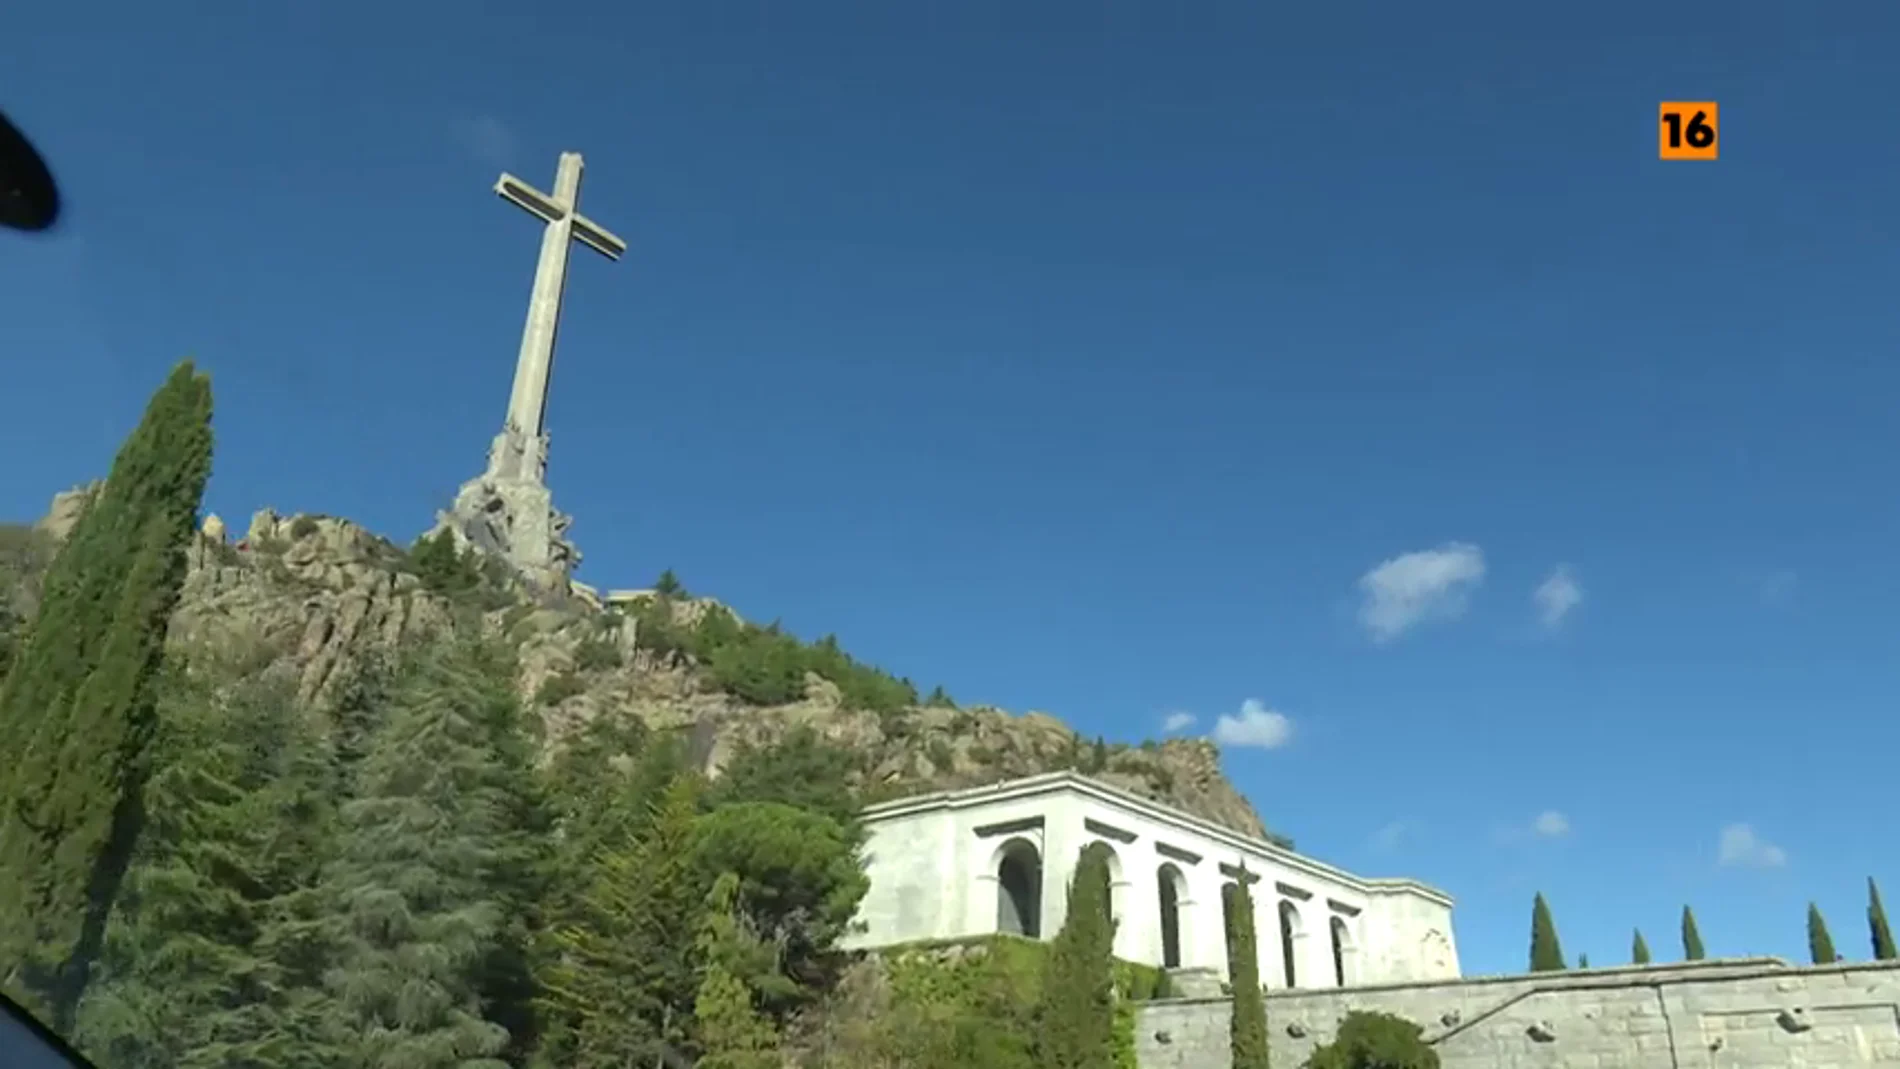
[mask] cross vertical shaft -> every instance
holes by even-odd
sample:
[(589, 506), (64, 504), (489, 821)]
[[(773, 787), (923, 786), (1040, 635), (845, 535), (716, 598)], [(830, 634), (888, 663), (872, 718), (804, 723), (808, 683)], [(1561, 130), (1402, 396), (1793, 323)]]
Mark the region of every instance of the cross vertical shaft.
[(545, 433), (545, 413), (572, 237), (572, 210), (577, 204), (583, 165), (578, 153), (564, 153), (560, 158), (552, 201), (565, 210), (546, 224), (536, 270), (506, 418), (532, 443)]
[(544, 221), (545, 227), (503, 432), (490, 463), (491, 474), (540, 481), (545, 471), (546, 411), (571, 243), (578, 241), (615, 260), (625, 251), (625, 243), (578, 213), (583, 161), (579, 152), (560, 155), (553, 195), (548, 197), (505, 172), (494, 186), (498, 194)]
[(580, 560), (579, 551), (567, 534), (571, 518), (555, 510), (544, 476), (547, 456), (547, 404), (571, 242), (579, 242), (614, 261), (626, 251), (625, 243), (578, 212), (583, 163), (580, 153), (561, 154), (552, 194), (544, 194), (506, 172), (496, 181), (495, 192), (544, 222), (544, 233), (505, 420), (490, 449), (485, 473), (463, 484), (451, 507), (437, 514), (436, 532), (451, 533), (458, 547), (472, 547), (510, 562), (520, 573), (548, 589), (565, 588)]

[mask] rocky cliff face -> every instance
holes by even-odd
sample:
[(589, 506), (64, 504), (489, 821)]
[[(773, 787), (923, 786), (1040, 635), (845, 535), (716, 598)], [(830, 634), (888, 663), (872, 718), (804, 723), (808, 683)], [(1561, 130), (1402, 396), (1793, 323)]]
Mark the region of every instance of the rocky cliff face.
[[(634, 716), (656, 728), (692, 728), (698, 732), (714, 770), (737, 745), (770, 741), (802, 725), (865, 756), (866, 786), (882, 797), (981, 784), (1078, 765), (1100, 779), (1191, 812), (1251, 836), (1265, 835), (1259, 816), (1222, 775), (1213, 745), (1190, 739), (1098, 749), (1046, 713), (1015, 715), (990, 707), (920, 707), (883, 715), (844, 707), (837, 687), (816, 675), (808, 675), (803, 701), (761, 709), (720, 691), (687, 659), (639, 649), (628, 620), (579, 599), (548, 600), (517, 590), (499, 592), (481, 614), (480, 625), (519, 648), (521, 694), (541, 713), (553, 741), (596, 716)], [(266, 511), (256, 515), (242, 537), (232, 539), (216, 516), (207, 519), (172, 631), (177, 642), (209, 644), (260, 672), (274, 664), (295, 674), (301, 700), (320, 704), (365, 654), (444, 628), (467, 615), (423, 587), (403, 550), (347, 521), (317, 516), (282, 516)], [(83, 490), (61, 495), (36, 532), (47, 543), (65, 537), (88, 497)], [(681, 613), (701, 612), (709, 602), (683, 604)]]

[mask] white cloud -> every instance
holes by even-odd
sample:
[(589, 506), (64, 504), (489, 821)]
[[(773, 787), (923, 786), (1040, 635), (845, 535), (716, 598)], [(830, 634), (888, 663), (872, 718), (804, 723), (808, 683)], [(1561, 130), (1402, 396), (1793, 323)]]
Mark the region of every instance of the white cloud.
[(1563, 813), (1553, 810), (1547, 810), (1537, 816), (1532, 823), (1532, 830), (1539, 836), (1547, 838), (1563, 837), (1570, 832), (1570, 823)]
[(1213, 740), (1223, 746), (1268, 749), (1276, 749), (1289, 742), (1293, 731), (1293, 723), (1286, 715), (1269, 709), (1259, 700), (1247, 699), (1237, 714), (1219, 716), (1212, 733)]
[(1172, 734), (1180, 732), (1192, 726), (1197, 720), (1194, 714), (1184, 711), (1171, 711), (1164, 718), (1162, 727), (1163, 733)]
[(1372, 845), (1375, 850), (1386, 851), (1394, 849), (1413, 832), (1412, 822), (1405, 820), (1395, 820), (1376, 831), (1372, 838)]
[(511, 128), (491, 115), (456, 121), (452, 127), (453, 136), (463, 149), (482, 163), (498, 167), (505, 166), (514, 154), (517, 140)]
[(1721, 828), (1718, 844), (1718, 862), (1724, 866), (1758, 868), (1779, 868), (1785, 866), (1788, 859), (1785, 850), (1758, 837), (1752, 826), (1744, 823), (1734, 823)]
[(1470, 591), (1480, 583), (1486, 571), (1481, 548), (1467, 543), (1448, 543), (1434, 549), (1412, 552), (1384, 561), (1357, 580), (1364, 599), (1359, 611), (1359, 620), (1376, 642), (1388, 642), (1430, 618), (1454, 618), (1463, 612)]
[(1550, 630), (1556, 630), (1565, 618), (1583, 599), (1584, 592), (1568, 564), (1560, 564), (1533, 590), (1532, 597), (1541, 625)]

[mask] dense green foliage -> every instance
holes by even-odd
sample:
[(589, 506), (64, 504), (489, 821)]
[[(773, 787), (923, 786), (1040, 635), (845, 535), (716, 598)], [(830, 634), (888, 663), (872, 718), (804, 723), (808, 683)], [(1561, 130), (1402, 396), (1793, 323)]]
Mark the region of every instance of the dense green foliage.
[(1807, 914), (1807, 931), (1811, 963), (1816, 964), (1830, 964), (1836, 962), (1839, 958), (1823, 917), (1815, 903), (1810, 902)]
[[(660, 653), (687, 655), (704, 668), (719, 687), (751, 703), (762, 705), (787, 704), (804, 698), (807, 672), (837, 685), (845, 706), (890, 714), (919, 704), (917, 688), (909, 681), (857, 661), (840, 648), (835, 636), (826, 636), (814, 643), (805, 643), (775, 624), (762, 627), (737, 620), (731, 613), (718, 606), (708, 606), (689, 627), (679, 622), (678, 607), (687, 596), (676, 578), (665, 584), (673, 593), (655, 589), (659, 596), (640, 603), (633, 613), (638, 646)], [(939, 687), (932, 700), (947, 705), (949, 698)]]
[(1640, 930), (1634, 930), (1633, 935), (1631, 956), (1632, 964), (1641, 965), (1651, 964), (1652, 958), (1651, 952)]
[(176, 368), (150, 401), (141, 421), (119, 450), (105, 485), (90, 503), (46, 572), (38, 611), (18, 641), (0, 689), (0, 749), (9, 759), (0, 773), (0, 960), (13, 970), (9, 981), (61, 1029), (70, 1028), (139, 833), (141, 794), (155, 722), (156, 686), (168, 624), (187, 571), (186, 554), (211, 464), (211, 396), (208, 380), (186, 362)]
[[(861, 967), (842, 983), (826, 1034), (811, 1044), (820, 1067), (839, 1069), (1041, 1069), (1039, 1025), (1053, 944), (1002, 934), (969, 940), (919, 944), (887, 951), (875, 968)], [(1135, 1069), (1135, 1006), (1165, 993), (1165, 973), (1150, 967), (1114, 962), (1115, 1005), (1112, 1041), (1114, 1069)]]
[(4, 678), (26, 625), (34, 610), (40, 578), (51, 557), (51, 540), (31, 525), (0, 524), (0, 678)]
[(1316, 1049), (1306, 1063), (1307, 1069), (1439, 1069), (1440, 1060), (1436, 1051), (1423, 1040), (1421, 1026), (1395, 1016), (1378, 1012), (1351, 1011), (1344, 1018), (1333, 1041)]
[(153, 746), (155, 773), (144, 791), (147, 821), (107, 934), (106, 943), (79, 1017), (79, 1043), (108, 1066), (257, 1064), (297, 1066), (295, 1041), (273, 1025), (289, 1008), (283, 994), (299, 984), (315, 987), (316, 977), (270, 943), (284, 935), (295, 895), (316, 882), (319, 843), (333, 812), (328, 801), (337, 785), (307, 720), (294, 707), (287, 679), (251, 680), (218, 693), (207, 679), (215, 672), (187, 673), (174, 664), (161, 686), (160, 719)]
[(1900, 956), (1897, 952), (1893, 936), (1887, 920), (1877, 886), (1871, 876), (1868, 881), (1868, 898), (1867, 915), (1872, 955), (1875, 960), (1893, 960)]
[(1233, 1069), (1268, 1069), (1270, 1055), (1263, 985), (1259, 976), (1258, 947), (1254, 918), (1254, 902), (1244, 872), (1242, 880), (1224, 885), (1222, 889), (1229, 970), (1233, 999), (1230, 1021), (1230, 1045)]
[(1681, 917), (1681, 935), (1684, 959), (1690, 961), (1704, 960), (1706, 953), (1691, 908), (1685, 904)]
[(1111, 1069), (1114, 1059), (1114, 1019), (1115, 999), (1112, 950), (1114, 922), (1111, 916), (1110, 879), (1106, 845), (1094, 842), (1083, 850), (1069, 889), (1065, 921), (1050, 946), (1038, 1007), (1039, 1064), (1050, 1069)]
[[(400, 563), (420, 580), (423, 588), (446, 599), (450, 605), (463, 610), (486, 611), (505, 607), (510, 599), (510, 584), (506, 569), (499, 559), (481, 555), (472, 548), (458, 549), (453, 534), (445, 528), (433, 534), (418, 539)], [(292, 534), (298, 527), (293, 523)], [(299, 523), (309, 518), (301, 517)]]
[(1539, 893), (1534, 898), (1531, 928), (1529, 967), (1530, 972), (1562, 971), (1566, 967), (1553, 918), (1543, 894)]

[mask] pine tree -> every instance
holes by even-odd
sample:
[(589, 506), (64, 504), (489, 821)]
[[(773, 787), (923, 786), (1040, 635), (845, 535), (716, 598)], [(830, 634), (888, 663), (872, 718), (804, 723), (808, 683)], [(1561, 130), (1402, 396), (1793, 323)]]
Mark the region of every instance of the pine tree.
[(686, 1025), (694, 1003), (696, 983), (692, 956), (695, 920), (703, 913), (705, 896), (691, 861), (700, 790), (698, 777), (678, 772), (654, 800), (636, 778), (627, 785), (647, 814), (624, 840), (600, 844), (593, 858), (588, 888), (554, 933), (555, 951), (542, 977), (548, 1005), (568, 1026), (562, 1061), (575, 1066), (619, 1066), (625, 1058), (642, 1065), (656, 1063), (687, 1044)]
[(1705, 950), (1692, 912), (1689, 906), (1685, 905), (1682, 912), (1681, 931), (1684, 959), (1690, 961), (1705, 960)]
[(1634, 930), (1631, 955), (1632, 964), (1641, 965), (1650, 964), (1652, 959), (1650, 950), (1640, 930)]
[(755, 993), (745, 980), (772, 968), (773, 950), (748, 930), (737, 908), (739, 877), (727, 872), (715, 882), (695, 950), (701, 965), (701, 978), (694, 1004), (694, 1017), (702, 1054), (695, 1069), (775, 1069), (781, 1063), (776, 1053), (776, 1034), (769, 1020), (758, 1012)]
[(1529, 964), (1531, 972), (1560, 971), (1566, 969), (1557, 933), (1548, 905), (1541, 892), (1534, 897)]
[(301, 1050), (286, 1026), (289, 990), (303, 983), (270, 940), (279, 908), (313, 880), (327, 850), (331, 766), (328, 755), (295, 702), (287, 681), (270, 677), (242, 682), (231, 693), (216, 694), (211, 681), (175, 665), (166, 672), (161, 693), (152, 775), (144, 791), (147, 820), (96, 970), (77, 1015), (76, 1042), (104, 1064), (117, 1066), (237, 1064), (295, 1066)]
[(1230, 1044), (1233, 1069), (1268, 1069), (1270, 1053), (1263, 990), (1259, 974), (1258, 951), (1254, 920), (1254, 905), (1244, 870), (1241, 880), (1222, 886), (1223, 903), (1229, 922), (1227, 927), (1229, 972), (1233, 998), (1230, 1019)]
[(401, 1065), (415, 1069), (505, 1069), (512, 1036), (498, 1019), (514, 1011), (494, 1004), (497, 960), (519, 960), (517, 916), (539, 829), (522, 824), (522, 799), (530, 768), (501, 740), (521, 732), (512, 682), (489, 650), (457, 643), (424, 649), (399, 673), (388, 716), (370, 738), (354, 795), (341, 806), (342, 851), (318, 888), (339, 937), (326, 978), (328, 1032), (344, 1063), (360, 1065)]
[(1113, 1041), (1114, 990), (1112, 968), (1113, 923), (1109, 912), (1110, 880), (1105, 847), (1098, 843), (1083, 849), (1069, 890), (1066, 921), (1048, 949), (1038, 1015), (1039, 1033), (1039, 1065), (1052, 1069), (1111, 1069), (1114, 1064)]
[(0, 774), (0, 959), (16, 970), (11, 983), (62, 1032), (68, 1034), (139, 833), (141, 794), (168, 622), (182, 586), (212, 452), (210, 383), (187, 362), (179, 364), (149, 402), (141, 422), (121, 447), (105, 482), (50, 565), (37, 614), (14, 649), (12, 665), (0, 687), (0, 752), (8, 755)]
[(1811, 902), (1808, 908), (1807, 919), (1807, 928), (1811, 962), (1815, 964), (1830, 964), (1836, 962), (1839, 958), (1823, 918), (1816, 904)]
[(1900, 956), (1896, 951), (1895, 941), (1887, 921), (1879, 892), (1874, 880), (1870, 877), (1868, 881), (1869, 902), (1867, 912), (1873, 958), (1880, 961), (1893, 960)]

